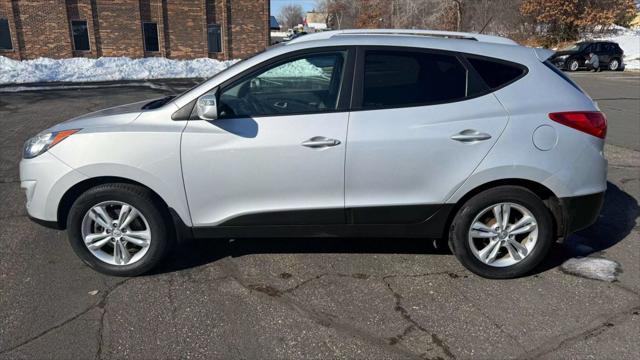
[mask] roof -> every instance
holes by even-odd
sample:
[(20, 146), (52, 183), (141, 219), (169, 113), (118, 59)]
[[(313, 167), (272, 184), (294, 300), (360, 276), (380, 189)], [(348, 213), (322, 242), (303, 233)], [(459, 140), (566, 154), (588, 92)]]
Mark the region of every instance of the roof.
[[(534, 49), (522, 46), (509, 39), (483, 35), (460, 33), (449, 33), (445, 36), (425, 35), (426, 31), (422, 30), (420, 35), (410, 35), (417, 31), (411, 30), (407, 32), (400, 31), (386, 32), (378, 30), (358, 31), (329, 31), (310, 34), (296, 38), (279, 46), (273, 46), (262, 52), (235, 65), (231, 68), (218, 74), (174, 102), (178, 106), (183, 106), (209, 90), (216, 84), (223, 82), (236, 75), (274, 57), (302, 50), (330, 47), (353, 46), (397, 46), (434, 49), (464, 53), (497, 58), (518, 63), (532, 68), (553, 54), (553, 51), (545, 49)], [(470, 39), (469, 34), (476, 38)]]
[(519, 45), (514, 41), (504, 37), (480, 34), (459, 32), (452, 32), (432, 30), (395, 29), (394, 29), (352, 29), (348, 30), (338, 30), (322, 32), (313, 34), (295, 39), (288, 43), (291, 44), (311, 41), (316, 40), (324, 40), (337, 38), (343, 36), (396, 36), (429, 37), (442, 38), (456, 40), (470, 40), (487, 43), (491, 43), (509, 45)]
[(613, 43), (615, 44), (617, 42), (610, 40), (585, 40), (575, 43), (578, 44), (584, 44), (601, 43)]

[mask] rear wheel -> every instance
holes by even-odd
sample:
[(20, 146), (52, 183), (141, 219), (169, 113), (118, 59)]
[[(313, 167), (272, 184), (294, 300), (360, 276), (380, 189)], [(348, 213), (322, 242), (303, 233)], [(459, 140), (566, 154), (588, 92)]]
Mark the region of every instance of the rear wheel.
[(525, 188), (514, 186), (502, 186), (482, 192), (468, 200), (461, 208), (453, 222), (450, 234), (450, 242), (455, 255), (468, 270), (487, 278), (512, 278), (524, 275), (534, 269), (546, 256), (553, 241), (553, 221), (550, 213), (539, 197)]
[(90, 189), (81, 195), (73, 204), (69, 214), (67, 226), (70, 244), (78, 256), (89, 266), (102, 273), (119, 276), (135, 276), (148, 271), (159, 263), (164, 257), (168, 249), (170, 238), (170, 229), (167, 225), (167, 219), (151, 192), (144, 187), (128, 184), (105, 184)]

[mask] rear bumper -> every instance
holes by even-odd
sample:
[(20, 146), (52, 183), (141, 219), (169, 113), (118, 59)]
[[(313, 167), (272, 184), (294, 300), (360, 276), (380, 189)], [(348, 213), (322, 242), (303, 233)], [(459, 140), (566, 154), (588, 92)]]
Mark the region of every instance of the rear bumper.
[(560, 198), (560, 202), (563, 210), (564, 228), (564, 232), (565, 236), (577, 231), (588, 227), (596, 222), (598, 218), (604, 202), (605, 193), (603, 192), (581, 196)]

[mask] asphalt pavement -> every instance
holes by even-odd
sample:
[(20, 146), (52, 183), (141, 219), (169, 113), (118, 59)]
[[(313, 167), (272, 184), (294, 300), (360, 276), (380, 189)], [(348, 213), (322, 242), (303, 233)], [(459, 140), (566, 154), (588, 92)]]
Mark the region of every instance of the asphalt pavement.
[[(528, 277), (512, 280), (484, 280), (465, 270), (450, 253), (433, 248), (427, 241), (396, 239), (285, 239), (209, 240), (189, 242), (176, 249), (164, 266), (151, 275), (134, 278), (118, 278), (100, 275), (84, 265), (72, 252), (65, 233), (40, 227), (26, 217), (23, 193), (19, 187), (18, 164), (24, 139), (55, 123), (89, 111), (167, 94), (182, 85), (140, 86), (0, 93), (0, 200), (0, 359), (69, 358), (119, 358), (142, 359), (177, 358), (326, 358), (501, 359), (508, 358), (587, 359), (637, 359), (640, 349), (640, 233), (638, 225), (640, 190), (640, 76), (626, 72), (571, 75), (596, 99), (609, 118), (609, 184), (605, 206), (597, 224), (569, 238), (565, 245), (555, 245), (550, 258)], [(619, 262), (622, 271), (614, 283), (593, 280), (563, 273), (558, 265), (575, 256), (601, 257)]]

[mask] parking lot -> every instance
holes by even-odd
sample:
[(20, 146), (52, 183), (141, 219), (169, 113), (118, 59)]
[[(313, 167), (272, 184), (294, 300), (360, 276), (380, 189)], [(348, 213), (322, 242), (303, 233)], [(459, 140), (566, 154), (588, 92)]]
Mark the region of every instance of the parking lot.
[[(68, 244), (65, 233), (40, 227), (27, 218), (17, 170), (23, 141), (36, 132), (70, 117), (110, 106), (161, 96), (188, 84), (172, 83), (151, 88), (143, 86), (0, 92), (0, 199), (0, 358), (135, 358), (346, 358), (493, 359), (514, 358), (633, 359), (640, 353), (640, 229), (638, 225), (640, 190), (640, 73), (585, 73), (572, 76), (599, 104), (610, 120), (607, 153), (609, 161), (609, 182), (605, 206), (598, 223), (555, 246), (549, 259), (529, 277), (500, 281), (482, 279), (465, 270), (449, 252), (433, 248), (429, 241), (394, 239), (292, 239), (207, 240), (187, 242), (173, 252), (165, 265), (152, 274), (135, 278), (113, 278), (96, 273), (79, 261)], [(601, 257), (619, 262), (621, 269), (617, 281), (610, 283), (567, 274), (558, 267), (567, 259), (577, 256)]]

